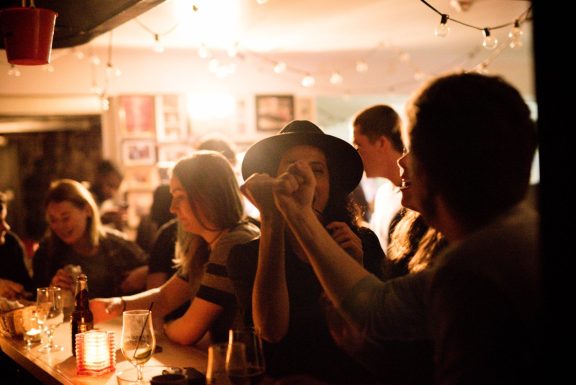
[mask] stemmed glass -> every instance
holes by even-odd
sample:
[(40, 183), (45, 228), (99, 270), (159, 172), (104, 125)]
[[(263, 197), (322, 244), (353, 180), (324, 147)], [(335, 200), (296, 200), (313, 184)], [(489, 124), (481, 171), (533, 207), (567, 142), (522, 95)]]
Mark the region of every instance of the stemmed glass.
[(226, 371), (231, 382), (236, 385), (257, 385), (262, 379), (265, 372), (265, 366), (264, 357), (261, 339), (253, 327), (243, 327), (245, 328), (230, 329), (229, 333), (228, 348), (226, 360)]
[(123, 312), (122, 337), (121, 351), (127, 360), (136, 367), (137, 373), (138, 383), (143, 384), (144, 382), (142, 368), (143, 365), (150, 360), (155, 349), (156, 341), (152, 321), (151, 310), (129, 310)]
[(64, 318), (63, 311), (62, 289), (58, 287), (42, 287), (37, 289), (37, 294), (36, 311), (38, 324), (42, 326), (44, 332), (48, 338), (48, 342), (39, 349), (40, 352), (53, 352), (63, 350), (63, 347), (54, 343), (53, 338), (56, 327), (63, 323)]

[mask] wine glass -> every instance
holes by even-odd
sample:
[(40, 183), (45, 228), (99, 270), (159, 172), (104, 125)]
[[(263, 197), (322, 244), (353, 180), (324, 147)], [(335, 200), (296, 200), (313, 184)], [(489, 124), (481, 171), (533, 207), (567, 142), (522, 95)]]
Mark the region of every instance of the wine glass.
[(226, 342), (211, 344), (208, 349), (208, 354), (206, 376), (206, 385), (231, 385), (228, 375), (227, 365), (228, 353), (230, 350), (235, 352), (233, 360), (235, 369), (244, 371), (246, 368), (245, 354), (243, 363), (239, 352), (245, 351), (244, 345), (239, 343), (233, 343), (234, 346), (229, 348), (229, 344)]
[(137, 371), (137, 380), (139, 384), (144, 384), (142, 366), (151, 359), (156, 344), (156, 340), (153, 328), (151, 310), (129, 310), (123, 312), (122, 337), (122, 341), (121, 350), (124, 356), (130, 363), (136, 367)]
[[(253, 327), (244, 327), (229, 330), (228, 349), (226, 363), (229, 380), (236, 385), (254, 385), (259, 384), (263, 377), (265, 372), (265, 364), (261, 338)], [(242, 359), (245, 363), (245, 367), (242, 369)], [(237, 345), (243, 346), (239, 349)]]
[(37, 293), (36, 312), (38, 323), (42, 328), (48, 338), (48, 342), (39, 349), (40, 352), (49, 352), (62, 351), (64, 347), (54, 344), (53, 337), (56, 327), (63, 323), (64, 318), (63, 311), (62, 289), (58, 287), (42, 287), (37, 289)]

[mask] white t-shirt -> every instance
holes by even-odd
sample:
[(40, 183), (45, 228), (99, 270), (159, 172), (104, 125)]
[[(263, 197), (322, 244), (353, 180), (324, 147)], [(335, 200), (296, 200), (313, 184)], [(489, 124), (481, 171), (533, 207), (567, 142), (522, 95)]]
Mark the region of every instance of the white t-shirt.
[(370, 228), (375, 232), (379, 239), (383, 250), (386, 251), (388, 244), (389, 230), (390, 222), (401, 208), (401, 201), (402, 195), (400, 189), (387, 179), (383, 179), (380, 188), (379, 186), (374, 199), (374, 210), (370, 220)]

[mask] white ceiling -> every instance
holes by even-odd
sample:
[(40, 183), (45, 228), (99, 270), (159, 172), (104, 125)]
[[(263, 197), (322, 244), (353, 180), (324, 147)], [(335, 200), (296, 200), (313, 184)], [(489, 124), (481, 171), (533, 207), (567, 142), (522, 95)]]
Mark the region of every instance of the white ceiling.
[[(198, 47), (202, 42), (211, 48), (225, 49), (237, 43), (241, 48), (259, 52), (285, 52), (370, 50), (380, 44), (391, 44), (405, 50), (420, 49), (460, 49), (472, 46), (482, 41), (482, 32), (450, 21), (451, 33), (445, 38), (435, 38), (433, 31), (440, 21), (440, 16), (419, 0), (269, 0), (263, 4), (258, 4), (258, 0), (169, 0), (116, 29), (113, 36), (115, 46), (146, 47), (153, 42), (153, 33), (158, 33), (163, 44), (170, 48), (183, 48)], [(427, 0), (432, 6), (453, 18), (480, 28), (497, 26), (511, 22), (529, 8), (531, 2), (522, 0), (460, 0), (472, 3), (468, 11), (459, 13), (449, 4), (455, 0)], [(500, 40), (505, 40), (510, 27), (492, 31)], [(107, 44), (109, 39), (107, 35), (95, 39), (94, 44)], [(523, 25), (526, 40), (531, 39), (529, 22)], [(197, 5), (197, 12), (192, 12), (192, 5)]]

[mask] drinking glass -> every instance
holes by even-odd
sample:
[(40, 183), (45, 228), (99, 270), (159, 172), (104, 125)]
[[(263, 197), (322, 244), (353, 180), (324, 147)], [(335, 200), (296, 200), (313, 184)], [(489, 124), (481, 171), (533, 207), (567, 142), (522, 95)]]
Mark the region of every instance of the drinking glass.
[[(261, 338), (253, 327), (244, 327), (244, 328), (229, 329), (229, 338), (228, 342), (229, 348), (227, 354), (227, 366), (228, 376), (231, 382), (236, 385), (254, 385), (259, 384), (263, 377), (265, 372), (265, 364)], [(245, 360), (245, 369), (238, 363)], [(238, 349), (235, 345), (238, 344), (243, 345), (243, 349)]]
[(130, 310), (123, 312), (122, 338), (121, 350), (124, 356), (130, 363), (136, 367), (137, 371), (137, 379), (140, 384), (144, 384), (142, 366), (151, 359), (156, 343), (152, 320), (151, 310)]
[(63, 350), (63, 347), (54, 343), (53, 338), (54, 332), (57, 327), (62, 324), (64, 319), (63, 312), (62, 289), (58, 287), (42, 287), (37, 289), (36, 313), (38, 322), (41, 326), (45, 334), (48, 338), (48, 342), (39, 349), (40, 352), (53, 352)]
[[(226, 366), (227, 356), (229, 348), (229, 344), (225, 342), (226, 343), (219, 343), (211, 344), (208, 349), (208, 354), (206, 376), (206, 385), (230, 385), (231, 383), (229, 379)], [(238, 351), (241, 349), (245, 349), (243, 345), (236, 343), (236, 347), (230, 350)], [(235, 359), (236, 363), (239, 359)]]

